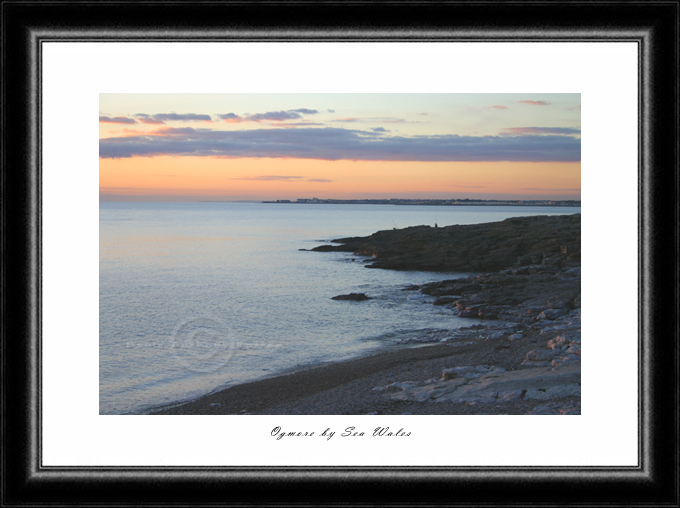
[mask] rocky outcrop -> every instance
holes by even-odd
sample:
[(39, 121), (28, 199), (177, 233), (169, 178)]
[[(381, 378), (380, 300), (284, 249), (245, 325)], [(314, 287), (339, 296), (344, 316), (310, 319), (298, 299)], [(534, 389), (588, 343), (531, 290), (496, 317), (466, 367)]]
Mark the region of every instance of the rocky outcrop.
[(417, 286), (409, 286), (409, 290), (435, 297), (434, 305), (446, 305), (461, 317), (508, 321), (529, 324), (544, 321), (547, 327), (550, 322), (563, 320), (574, 310), (580, 307), (580, 267), (559, 269), (542, 265), (505, 270), (498, 273), (475, 275)]
[(581, 368), (581, 317), (580, 214), (565, 216), (546, 216), (515, 218), (495, 223), (437, 228), (422, 226), (402, 230), (382, 231), (368, 237), (335, 240), (338, 245), (317, 246), (316, 251), (349, 251), (372, 257), (373, 263), (367, 267), (403, 270), (486, 272), (422, 285), (409, 285), (402, 290), (413, 292), (406, 298), (447, 308), (461, 317), (475, 319), (478, 323), (456, 330), (426, 330), (396, 339), (397, 344), (418, 344), (437, 343), (474, 349), (492, 340), (501, 355), (512, 354), (512, 360), (493, 355), (492, 361), (503, 365), (480, 364), (453, 365), (443, 370), (441, 379), (400, 380), (372, 389), (395, 403), (437, 403), (475, 405), (535, 405), (527, 414), (580, 414)]
[(358, 301), (363, 301), (372, 299), (363, 293), (351, 293), (344, 295), (340, 295), (330, 298), (333, 300), (337, 300)]
[(372, 257), (374, 261), (365, 267), (407, 270), (477, 272), (497, 271), (514, 267), (537, 265), (559, 268), (579, 266), (581, 253), (580, 236), (580, 214), (572, 215), (517, 217), (494, 223), (449, 226), (438, 228), (420, 226), (378, 232), (368, 237), (356, 237), (333, 240), (336, 245), (322, 245), (311, 250), (317, 251), (343, 251)]

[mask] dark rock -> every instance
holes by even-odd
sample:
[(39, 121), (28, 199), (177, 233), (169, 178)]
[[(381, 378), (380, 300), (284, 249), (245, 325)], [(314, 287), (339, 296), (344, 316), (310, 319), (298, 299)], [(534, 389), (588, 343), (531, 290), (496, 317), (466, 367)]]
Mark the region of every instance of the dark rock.
[(481, 324), (476, 324), (468, 327), (462, 327), (461, 330), (481, 330), (486, 328), (486, 326)]
[(363, 293), (349, 293), (351, 294), (343, 295), (339, 295), (331, 298), (334, 300), (341, 300), (358, 301), (362, 301), (372, 299)]
[(557, 357), (557, 352), (553, 350), (532, 350), (527, 353), (525, 357), (526, 360), (535, 361), (548, 361), (552, 360), (556, 355)]
[(402, 287), (402, 291), (415, 291), (419, 290), (421, 286), (417, 285), (409, 285), (403, 288)]
[(478, 313), (478, 317), (482, 319), (498, 319), (498, 309), (491, 306), (484, 306), (479, 308)]
[(436, 298), (436, 299), (433, 303), (433, 305), (445, 305), (453, 303), (457, 302), (455, 301), (460, 297), (450, 296), (443, 296)]
[(343, 251), (342, 246), (336, 245), (322, 245), (311, 249), (312, 251), (323, 252), (339, 251)]
[(570, 295), (562, 296), (564, 295), (555, 295), (546, 300), (547, 305), (552, 309), (563, 309), (567, 311), (574, 309), (574, 298)]
[(478, 318), (479, 309), (475, 308), (476, 309), (468, 309), (462, 310), (458, 313), (459, 317), (468, 318)]
[(566, 311), (559, 309), (546, 309), (536, 317), (536, 321), (543, 320), (549, 320), (553, 321), (564, 316), (566, 313)]

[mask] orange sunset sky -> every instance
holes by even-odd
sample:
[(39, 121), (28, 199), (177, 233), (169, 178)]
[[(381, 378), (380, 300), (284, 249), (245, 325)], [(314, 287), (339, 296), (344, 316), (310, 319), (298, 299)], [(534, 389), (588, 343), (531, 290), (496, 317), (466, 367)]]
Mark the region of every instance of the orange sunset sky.
[(375, 198), (580, 199), (580, 94), (100, 94), (99, 141), (99, 176), (100, 200), (174, 201), (295, 199), (312, 197), (342, 199)]

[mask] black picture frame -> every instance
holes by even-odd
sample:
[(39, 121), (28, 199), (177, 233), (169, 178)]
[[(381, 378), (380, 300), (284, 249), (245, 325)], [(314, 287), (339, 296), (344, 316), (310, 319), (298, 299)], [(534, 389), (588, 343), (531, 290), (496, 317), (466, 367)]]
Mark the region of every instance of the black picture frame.
[[(679, 6), (677, 1), (643, 2), (313, 2), (31, 2), (3, 1), (2, 10), (2, 506), (164, 504), (169, 505), (332, 504), (441, 505), (583, 504), (678, 506), (678, 308), (678, 50)], [(640, 315), (640, 464), (636, 467), (510, 467), (383, 467), (226, 467), (43, 467), (40, 460), (41, 316), (41, 43), (49, 41), (208, 41), (455, 41), (564, 42), (636, 41), (640, 49), (639, 311)], [(628, 295), (625, 312), (634, 312), (634, 295)]]

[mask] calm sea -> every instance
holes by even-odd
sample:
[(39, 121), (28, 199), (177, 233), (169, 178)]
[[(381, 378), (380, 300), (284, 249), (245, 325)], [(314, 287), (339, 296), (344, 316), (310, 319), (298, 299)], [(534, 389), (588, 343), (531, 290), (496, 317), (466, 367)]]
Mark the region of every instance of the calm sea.
[[(194, 399), (217, 389), (321, 363), (337, 361), (397, 347), (399, 339), (429, 329), (450, 329), (473, 324), (452, 315), (448, 309), (427, 304), (420, 294), (401, 291), (404, 286), (456, 277), (454, 273), (399, 272), (365, 269), (363, 260), (348, 253), (320, 253), (303, 251), (334, 238), (368, 235), (376, 231), (438, 222), (439, 226), (497, 221), (514, 216), (579, 213), (580, 208), (518, 207), (449, 207), (365, 205), (310, 205), (243, 203), (109, 203), (100, 203), (99, 355), (100, 414), (141, 414), (159, 406)], [(362, 302), (333, 301), (331, 296), (361, 291), (374, 299)]]

